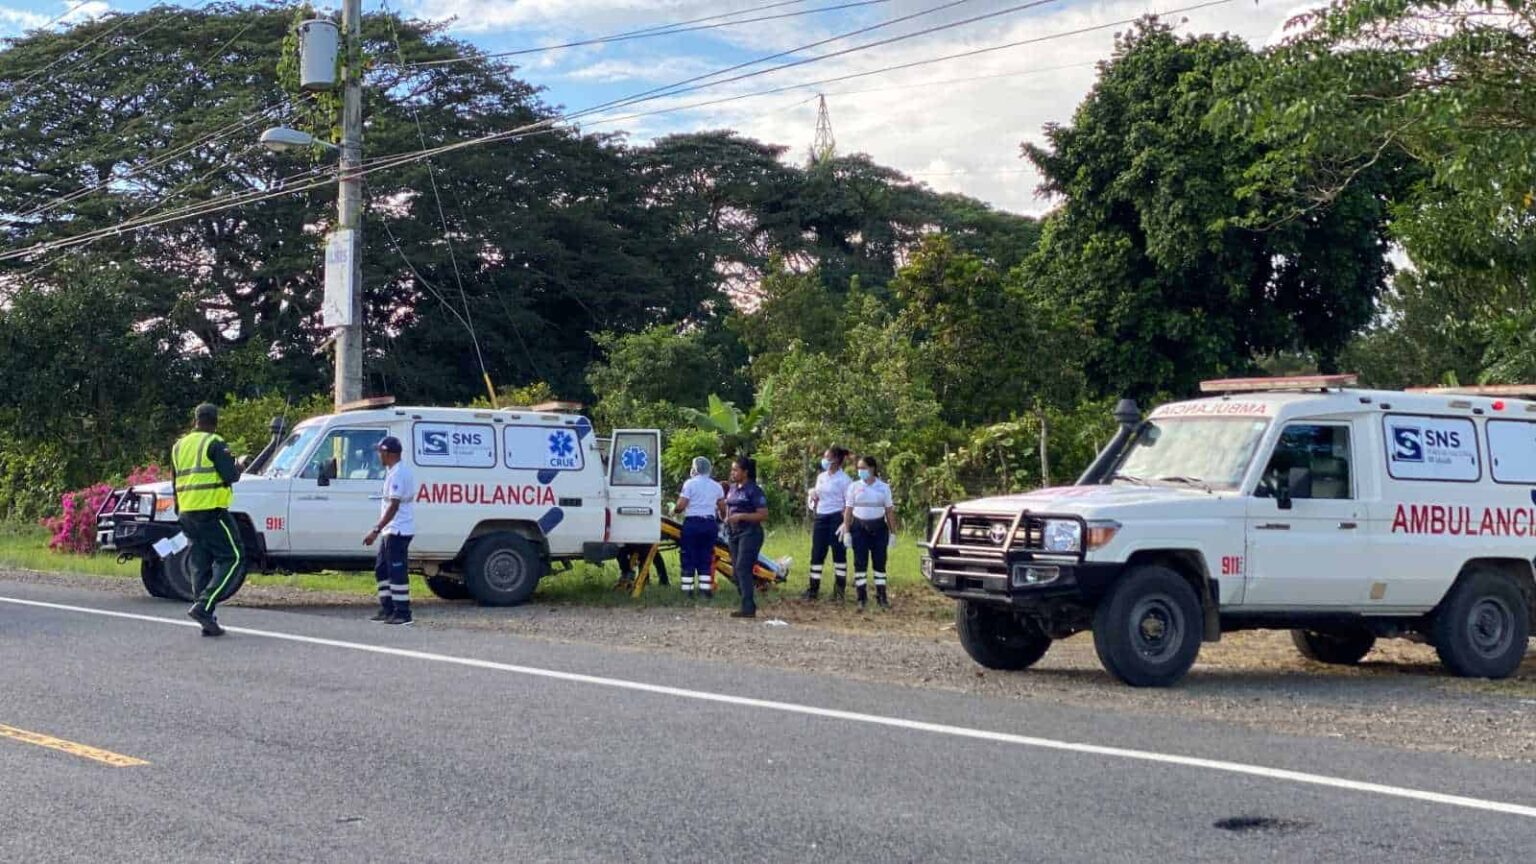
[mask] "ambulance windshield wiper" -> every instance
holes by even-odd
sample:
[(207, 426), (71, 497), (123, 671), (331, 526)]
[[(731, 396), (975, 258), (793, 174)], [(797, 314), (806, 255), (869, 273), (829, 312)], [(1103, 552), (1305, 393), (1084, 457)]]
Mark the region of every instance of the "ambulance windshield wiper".
[(1110, 480), (1121, 480), (1136, 485), (1147, 486), (1152, 484), (1142, 478), (1118, 472), (1111, 476)]
[(1180, 476), (1166, 476), (1158, 478), (1158, 482), (1169, 482), (1198, 487), (1208, 492), (1214, 492), (1213, 488), (1207, 483), (1199, 478)]

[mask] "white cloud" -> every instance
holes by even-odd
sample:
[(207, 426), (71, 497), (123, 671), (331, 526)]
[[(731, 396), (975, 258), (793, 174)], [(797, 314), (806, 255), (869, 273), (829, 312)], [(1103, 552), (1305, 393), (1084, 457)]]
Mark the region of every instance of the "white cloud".
[[(938, 189), (965, 193), (1012, 211), (1039, 214), (1051, 206), (1034, 193), (1042, 179), (1018, 156), (1021, 141), (1040, 142), (1047, 122), (1066, 122), (1097, 79), (1092, 63), (1110, 57), (1116, 33), (1130, 28), (1122, 26), (869, 77), (615, 124), (640, 141), (672, 132), (730, 127), (752, 137), (790, 146), (793, 158), (803, 159), (814, 134), (816, 114), (813, 98), (817, 90), (826, 91), (840, 153), (863, 152)], [(1111, 0), (1043, 8), (1033, 15), (1003, 18), (690, 94), (637, 106), (622, 113), (641, 112), (833, 77), (1133, 18), (1149, 12), (1195, 4), (1199, 0), (1166, 0), (1153, 6), (1146, 0)], [(1283, 22), (1296, 11), (1295, 0), (1285, 2), (1237, 0), (1225, 5), (1168, 17), (1182, 34), (1233, 32), (1259, 47), (1278, 37)], [(753, 34), (776, 43), (781, 34)], [(841, 42), (812, 53), (821, 54), (844, 46)], [(879, 37), (873, 34), (847, 44), (859, 44)]]
[(108, 3), (94, 0), (76, 8), (77, 0), (71, 2), (60, 2), (55, 4), (58, 8), (56, 12), (24, 10), (5, 5), (0, 5), (0, 35), (18, 35), (40, 27), (58, 18), (58, 25), (72, 24), (100, 16), (111, 10)]
[(408, 14), (433, 20), (455, 19), (454, 30), (463, 33), (480, 33), (511, 30), (518, 27), (579, 33), (626, 29), (630, 25), (641, 27), (660, 22), (705, 16), (711, 13), (716, 4), (699, 0), (408, 0), (402, 4)]
[(694, 77), (715, 68), (700, 59), (681, 57), (649, 62), (625, 60), (601, 60), (582, 65), (567, 64), (568, 70), (558, 76), (573, 81), (608, 83), (625, 81), (668, 82)]

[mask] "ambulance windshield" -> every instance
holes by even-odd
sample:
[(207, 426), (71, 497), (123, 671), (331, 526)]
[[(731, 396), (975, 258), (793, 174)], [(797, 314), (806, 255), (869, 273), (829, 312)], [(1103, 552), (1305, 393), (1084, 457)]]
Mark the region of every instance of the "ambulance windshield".
[(297, 428), (287, 439), (273, 456), (265, 471), (264, 476), (275, 478), (291, 476), (299, 463), (299, 458), (320, 432), (320, 424)]
[(1239, 486), (1269, 422), (1250, 418), (1172, 418), (1146, 422), (1116, 471), (1115, 483), (1160, 483), (1200, 485), (1216, 490), (1235, 490)]

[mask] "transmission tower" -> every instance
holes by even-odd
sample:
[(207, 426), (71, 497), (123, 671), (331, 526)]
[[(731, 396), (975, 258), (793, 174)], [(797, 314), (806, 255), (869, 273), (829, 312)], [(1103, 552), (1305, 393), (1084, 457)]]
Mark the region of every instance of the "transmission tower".
[(824, 95), (818, 94), (818, 116), (815, 135), (811, 150), (811, 163), (815, 165), (824, 163), (832, 159), (835, 153), (836, 144), (827, 103)]

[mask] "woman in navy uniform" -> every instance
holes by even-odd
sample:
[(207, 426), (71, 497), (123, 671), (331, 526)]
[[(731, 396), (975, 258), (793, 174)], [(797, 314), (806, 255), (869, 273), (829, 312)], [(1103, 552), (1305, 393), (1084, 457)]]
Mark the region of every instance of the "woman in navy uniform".
[(765, 534), (763, 524), (768, 516), (768, 505), (765, 493), (757, 483), (756, 461), (742, 455), (734, 460), (730, 476), (732, 484), (728, 493), (719, 506), (727, 529), (733, 578), (741, 596), (741, 609), (731, 614), (733, 618), (755, 618), (755, 585), (754, 568), (763, 545)]

